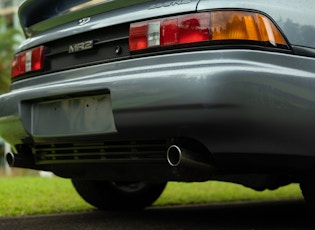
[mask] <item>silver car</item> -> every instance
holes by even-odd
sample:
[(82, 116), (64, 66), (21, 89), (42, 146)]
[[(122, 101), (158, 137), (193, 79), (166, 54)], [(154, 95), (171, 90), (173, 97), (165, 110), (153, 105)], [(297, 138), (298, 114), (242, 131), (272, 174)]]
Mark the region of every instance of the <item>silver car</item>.
[(18, 48), (12, 64), (12, 83), (10, 92), (0, 97), (0, 136), (13, 147), (12, 153), (7, 153), (6, 158), (10, 166), (50, 171), (61, 177), (70, 178), (79, 194), (89, 203), (100, 209), (109, 210), (132, 210), (145, 208), (158, 198), (168, 181), (182, 181), (186, 182), (216, 180), (237, 183), (257, 190), (274, 189), (293, 183), (300, 183), (303, 194), (310, 207), (315, 207), (315, 7), (314, 0), (233, 0), (71, 0), (27, 0), (19, 7), (19, 19), (27, 39)]

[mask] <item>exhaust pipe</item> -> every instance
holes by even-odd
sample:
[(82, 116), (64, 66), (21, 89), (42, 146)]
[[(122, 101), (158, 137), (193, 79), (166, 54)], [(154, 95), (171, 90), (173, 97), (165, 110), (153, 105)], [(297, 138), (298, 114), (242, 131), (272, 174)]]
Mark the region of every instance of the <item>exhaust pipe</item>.
[(29, 154), (15, 154), (11, 152), (9, 152), (5, 154), (5, 158), (7, 162), (10, 167), (25, 168), (30, 169), (47, 171), (51, 171), (49, 168), (44, 165), (36, 165), (34, 159), (33, 155)]
[(214, 168), (211, 164), (210, 160), (209, 155), (206, 154), (209, 152), (192, 152), (186, 149), (180, 147), (176, 145), (171, 145), (167, 151), (167, 160), (170, 166), (174, 167), (175, 173), (181, 180), (186, 181), (199, 181), (208, 180), (214, 170)]
[(7, 154), (6, 152), (5, 158), (7, 162), (10, 167), (14, 167), (15, 159), (15, 157), (13, 153), (9, 152)]
[(167, 160), (170, 165), (174, 167), (178, 166), (182, 160), (182, 153), (181, 149), (177, 146), (175, 145), (173, 145), (169, 147), (167, 151)]

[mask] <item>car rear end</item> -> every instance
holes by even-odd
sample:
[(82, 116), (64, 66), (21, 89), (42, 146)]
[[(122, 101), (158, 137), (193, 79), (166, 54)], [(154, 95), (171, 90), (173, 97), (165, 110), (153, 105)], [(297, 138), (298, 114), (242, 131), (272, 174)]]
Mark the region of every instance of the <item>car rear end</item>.
[[(19, 13), (21, 23), (27, 38), (18, 49), (13, 63), (11, 92), (0, 97), (0, 135), (15, 148), (15, 152), (7, 156), (12, 166), (49, 170), (60, 176), (78, 179), (120, 181), (200, 181), (215, 179), (237, 182), (257, 189), (272, 188), (298, 180), (290, 174), (298, 175), (311, 171), (314, 165), (315, 103), (314, 85), (315, 81), (315, 42), (312, 36), (315, 29), (313, 12), (314, 8), (311, 1), (258, 1), (209, 1), (203, 0), (155, 1), (144, 0), (132, 1), (42, 1), (28, 0), (21, 5)], [(259, 175), (251, 178), (243, 175)]]

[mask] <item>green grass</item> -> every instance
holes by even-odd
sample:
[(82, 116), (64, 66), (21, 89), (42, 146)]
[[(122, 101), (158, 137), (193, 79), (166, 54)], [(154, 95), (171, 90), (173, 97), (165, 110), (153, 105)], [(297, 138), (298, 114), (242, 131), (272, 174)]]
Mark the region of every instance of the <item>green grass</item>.
[(212, 181), (207, 182), (197, 183), (177, 183), (173, 182), (168, 184), (167, 187), (159, 199), (155, 203), (154, 205), (166, 205), (206, 203), (223, 202), (247, 201), (264, 200), (276, 200), (299, 199), (303, 198), (298, 184), (293, 184), (279, 188), (279, 189), (271, 191), (272, 190), (266, 190), (261, 192), (253, 190), (237, 184), (222, 182)]
[[(4, 177), (0, 178), (0, 217), (10, 216), (29, 215), (54, 213), (75, 212), (90, 210), (95, 208), (82, 200), (72, 186), (70, 180), (57, 177), (47, 178), (43, 178), (35, 176), (27, 176), (25, 177)], [(303, 197), (297, 184), (294, 184), (272, 191), (257, 192), (239, 185), (227, 183), (211, 181), (212, 182), (192, 183), (180, 183), (170, 182), (161, 196), (154, 204), (155, 206), (168, 205), (222, 202), (233, 201), (256, 200), (269, 200), (292, 199), (298, 199)]]

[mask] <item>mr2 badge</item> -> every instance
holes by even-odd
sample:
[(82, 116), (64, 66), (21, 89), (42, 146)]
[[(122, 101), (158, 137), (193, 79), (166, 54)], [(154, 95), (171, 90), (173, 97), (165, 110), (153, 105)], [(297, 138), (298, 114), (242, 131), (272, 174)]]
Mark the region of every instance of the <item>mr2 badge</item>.
[(86, 41), (70, 45), (68, 51), (68, 53), (74, 53), (83, 51), (91, 49), (94, 47), (94, 41), (92, 40), (88, 40), (90, 41)]

